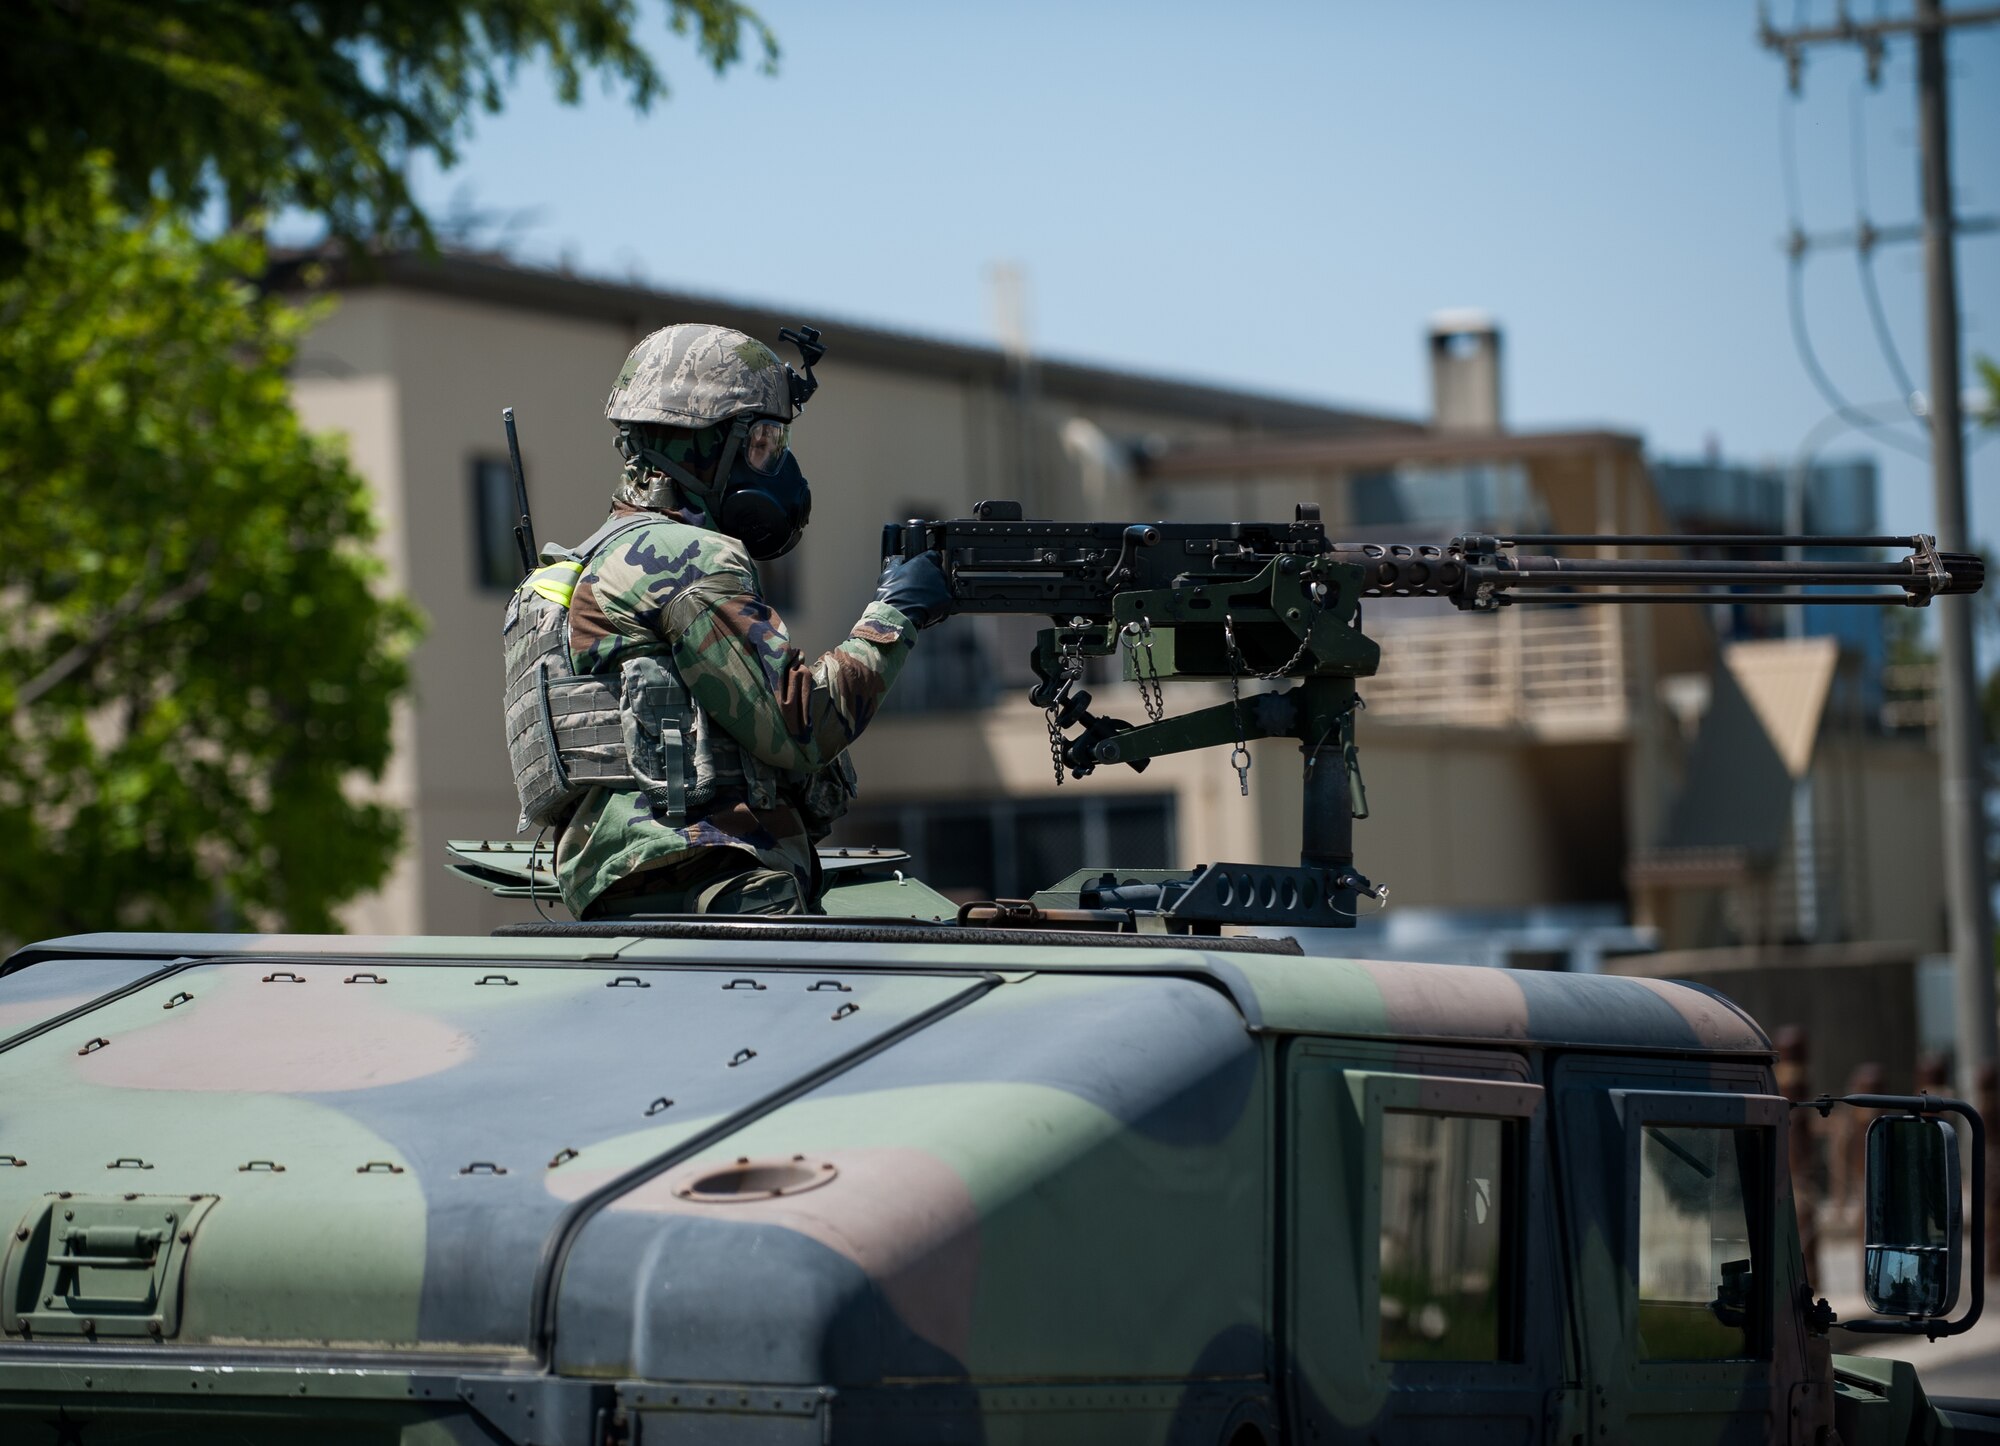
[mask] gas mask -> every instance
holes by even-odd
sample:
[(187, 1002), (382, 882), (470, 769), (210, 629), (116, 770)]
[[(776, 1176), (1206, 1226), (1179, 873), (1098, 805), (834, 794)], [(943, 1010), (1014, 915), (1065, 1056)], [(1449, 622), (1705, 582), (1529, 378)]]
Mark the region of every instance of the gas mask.
[(811, 516), (811, 490), (789, 445), (789, 425), (770, 416), (738, 419), (732, 426), (716, 471), (720, 484), (714, 521), (721, 531), (740, 540), (754, 559), (765, 561), (783, 556), (795, 547)]

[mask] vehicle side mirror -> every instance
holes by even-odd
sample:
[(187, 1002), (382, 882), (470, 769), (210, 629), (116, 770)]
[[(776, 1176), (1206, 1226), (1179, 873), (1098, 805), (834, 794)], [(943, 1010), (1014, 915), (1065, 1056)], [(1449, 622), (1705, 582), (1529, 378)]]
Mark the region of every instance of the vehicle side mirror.
[(1951, 1125), (1944, 1120), (1914, 1115), (1884, 1115), (1870, 1124), (1866, 1138), (1866, 1194), (1864, 1247), (1864, 1295), (1871, 1310), (1882, 1315), (1934, 1320), (1950, 1315), (1960, 1293), (1962, 1222), (1959, 1142)]

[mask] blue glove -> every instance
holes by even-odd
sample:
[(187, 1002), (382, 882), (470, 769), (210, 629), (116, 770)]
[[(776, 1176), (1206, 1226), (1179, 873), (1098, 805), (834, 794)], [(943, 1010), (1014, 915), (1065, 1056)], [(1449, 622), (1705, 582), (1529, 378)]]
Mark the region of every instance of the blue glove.
[(951, 611), (952, 599), (939, 555), (933, 550), (908, 559), (893, 559), (886, 563), (874, 599), (900, 610), (920, 631), (944, 619)]

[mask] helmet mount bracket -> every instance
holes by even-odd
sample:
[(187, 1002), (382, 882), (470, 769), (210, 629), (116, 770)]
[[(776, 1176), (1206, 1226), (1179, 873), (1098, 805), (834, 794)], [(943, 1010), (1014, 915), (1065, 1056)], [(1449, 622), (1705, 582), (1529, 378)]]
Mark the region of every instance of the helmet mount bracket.
[(787, 367), (790, 398), (794, 411), (802, 409), (815, 393), (818, 385), (813, 369), (825, 355), (827, 348), (820, 340), (822, 334), (819, 329), (801, 324), (798, 328), (781, 328), (779, 332), (780, 339), (792, 343), (799, 351), (803, 368), (803, 375)]

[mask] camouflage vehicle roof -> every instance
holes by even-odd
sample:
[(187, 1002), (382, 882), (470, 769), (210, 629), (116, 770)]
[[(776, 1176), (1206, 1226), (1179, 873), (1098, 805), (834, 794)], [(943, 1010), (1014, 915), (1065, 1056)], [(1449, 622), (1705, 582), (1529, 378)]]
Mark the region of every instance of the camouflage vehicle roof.
[[(1055, 943), (1028, 933), (1004, 943), (953, 941), (950, 930), (879, 931), (923, 942), (876, 943), (864, 927), (721, 925), (707, 939), (647, 938), (635, 934), (580, 937), (573, 931), (526, 937), (360, 936), (113, 933), (71, 936), (24, 948), (0, 968), (0, 978), (41, 958), (163, 960), (184, 958), (355, 957), (442, 962), (526, 961), (702, 967), (762, 966), (808, 971), (833, 966), (870, 971), (1037, 972), (1172, 976), (1202, 981), (1225, 995), (1250, 1030), (1407, 1039), (1452, 1039), (1577, 1047), (1771, 1055), (1771, 1042), (1758, 1024), (1727, 998), (1702, 984), (1631, 977), (1490, 969), (1472, 966), (1303, 957), (1286, 940), (1161, 938), (1159, 949), (1122, 949), (1145, 936), (1104, 935), (1081, 943)], [(794, 933), (824, 936), (804, 959)]]
[[(185, 1215), (191, 1229), (168, 1347), (133, 1357), (85, 1356), (123, 1391), (282, 1390), (404, 1398), (437, 1392), (439, 1423), (478, 1420), (503, 1433), (539, 1400), (545, 1424), (513, 1434), (446, 1433), (384, 1440), (584, 1440), (551, 1420), (618, 1384), (717, 1382), (774, 1392), (769, 1410), (816, 1421), (833, 1391), (858, 1404), (889, 1382), (1253, 1378), (1265, 1372), (1269, 1306), (1262, 1230), (1245, 1227), (1266, 1210), (1273, 1040), (1294, 1034), (1346, 1037), (1386, 1049), (1490, 1042), (1764, 1063), (1770, 1042), (1735, 1006), (1696, 987), (1609, 977), (1301, 958), (1270, 941), (1176, 941), (1173, 947), (879, 942), (865, 926), (815, 946), (721, 928), (713, 937), (452, 938), (88, 934), (34, 946), (0, 972), (0, 1217), (24, 1231), (54, 1230), (54, 1209), (72, 1191), (78, 1205)], [(92, 1336), (37, 1312), (35, 1281), (13, 1267), (2, 1304), (0, 1429), (16, 1399), (50, 1401), (80, 1352), (120, 1344), (108, 1306)], [(1202, 1419), (1249, 1409), (1237, 1389), (1161, 1388), (1159, 1420)]]

